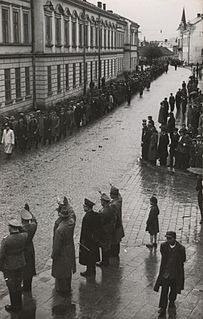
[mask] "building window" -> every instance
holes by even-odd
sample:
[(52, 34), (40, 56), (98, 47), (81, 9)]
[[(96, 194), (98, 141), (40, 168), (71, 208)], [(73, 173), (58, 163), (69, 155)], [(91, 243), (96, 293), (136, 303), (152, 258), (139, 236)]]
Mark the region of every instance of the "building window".
[(79, 47), (82, 48), (83, 46), (83, 25), (81, 22), (79, 25)]
[(101, 28), (100, 30), (99, 41), (99, 45), (101, 49), (102, 47), (102, 37), (103, 33)]
[(113, 50), (114, 46), (114, 32), (112, 29), (111, 34), (111, 47)]
[(11, 102), (11, 76), (10, 69), (6, 69), (4, 70), (5, 84), (5, 100), (6, 104), (10, 102)]
[(106, 50), (106, 44), (107, 40), (106, 33), (106, 29), (104, 29), (104, 47)]
[(81, 87), (82, 84), (82, 63), (80, 63), (79, 66), (79, 83)]
[(92, 25), (90, 28), (90, 45), (92, 49), (94, 45), (94, 28)]
[(98, 75), (98, 63), (99, 62), (95, 61), (95, 79), (97, 79)]
[(52, 93), (52, 77), (51, 66), (49, 66), (47, 67), (47, 71), (48, 85), (48, 95), (51, 95)]
[(99, 30), (97, 27), (95, 30), (95, 45), (97, 49), (99, 45)]
[(9, 9), (5, 8), (2, 8), (2, 31), (3, 39), (3, 43), (9, 43)]
[(25, 92), (26, 96), (30, 96), (30, 72), (29, 67), (25, 67)]
[(24, 43), (27, 44), (29, 43), (29, 13), (25, 12), (23, 14), (23, 29)]
[(91, 60), (90, 65), (90, 70), (91, 82), (93, 79), (93, 62)]
[(76, 48), (76, 21), (72, 21), (72, 44), (73, 48)]
[(20, 68), (15, 68), (15, 77), (16, 93), (16, 99), (20, 99), (21, 97), (21, 79)]
[(55, 36), (56, 46), (61, 46), (61, 19), (59, 18), (55, 18)]
[(65, 46), (69, 46), (69, 22), (70, 21), (66, 20), (64, 22), (64, 42)]
[(109, 78), (110, 74), (110, 64), (109, 66), (110, 60), (107, 60), (107, 78)]
[(20, 26), (19, 11), (15, 10), (13, 12), (13, 37), (14, 43), (20, 43)]
[(89, 38), (89, 34), (88, 33), (89, 27), (87, 23), (85, 26), (85, 44), (86, 48), (88, 48)]
[(111, 39), (111, 30), (109, 28), (108, 33), (108, 49), (110, 49), (110, 45), (111, 41), (110, 43)]
[(106, 61), (104, 59), (104, 65), (103, 63), (104, 68), (103, 73), (104, 79), (106, 76)]
[(60, 93), (61, 91), (61, 66), (59, 65), (57, 65), (57, 93)]
[(111, 64), (111, 78), (113, 75), (113, 61), (115, 60), (110, 60)]
[(77, 64), (73, 63), (73, 88), (77, 87), (76, 86), (76, 65)]
[(66, 64), (66, 90), (70, 89), (69, 88), (69, 64)]
[(45, 19), (46, 23), (45, 21), (46, 25), (46, 45), (50, 46), (51, 44), (52, 46), (52, 17), (47, 15)]
[(88, 62), (86, 62), (85, 65), (85, 80), (87, 83), (88, 79)]

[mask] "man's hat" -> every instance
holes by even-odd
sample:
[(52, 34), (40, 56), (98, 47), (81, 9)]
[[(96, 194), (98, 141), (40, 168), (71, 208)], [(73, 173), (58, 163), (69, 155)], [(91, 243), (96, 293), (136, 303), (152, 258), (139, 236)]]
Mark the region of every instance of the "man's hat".
[(102, 193), (101, 196), (101, 200), (103, 200), (107, 202), (110, 202), (111, 200), (109, 196), (104, 193)]
[(142, 122), (145, 123), (148, 121), (145, 119), (143, 119)]
[(86, 198), (84, 200), (84, 205), (85, 205), (91, 208), (96, 204)]
[(119, 189), (112, 185), (111, 186), (110, 193), (114, 195), (118, 195), (119, 191)]
[(176, 232), (172, 231), (167, 231), (165, 237), (167, 238), (171, 238), (171, 237), (175, 239), (176, 239)]
[(157, 198), (154, 196), (153, 195), (150, 199), (151, 202), (155, 204), (157, 204)]
[(21, 218), (25, 220), (31, 220), (32, 219), (32, 215), (31, 214), (28, 210), (24, 209), (21, 214)]
[(16, 228), (18, 228), (22, 226), (20, 222), (19, 222), (15, 219), (11, 219), (8, 223), (9, 226)]

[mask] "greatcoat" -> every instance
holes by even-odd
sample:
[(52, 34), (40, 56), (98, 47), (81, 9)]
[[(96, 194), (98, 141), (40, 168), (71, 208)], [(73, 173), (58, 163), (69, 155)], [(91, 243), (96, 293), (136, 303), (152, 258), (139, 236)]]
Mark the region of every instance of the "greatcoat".
[(89, 212), (87, 212), (83, 218), (82, 222), (82, 226), (81, 230), (80, 239), (79, 259), (79, 263), (83, 265), (93, 265), (98, 261), (100, 260), (99, 247), (101, 236), (100, 237), (101, 231), (101, 223), (99, 214), (93, 211)]
[(76, 272), (75, 250), (73, 236), (74, 234), (74, 230), (76, 221), (76, 217), (74, 212), (71, 208), (70, 211), (66, 218), (61, 218), (61, 221), (55, 227), (55, 231), (53, 241), (52, 257), (53, 261), (52, 266), (52, 276), (57, 279), (63, 279), (70, 278), (72, 273)]
[(110, 205), (115, 211), (116, 217), (116, 221), (115, 230), (113, 234), (113, 240), (112, 238), (113, 244), (117, 244), (120, 243), (120, 242), (125, 235), (124, 232), (124, 230), (122, 222), (122, 198), (120, 194), (119, 194), (117, 198), (112, 199)]
[[(173, 249), (176, 249), (175, 253), (176, 263), (176, 267), (174, 268), (174, 272), (176, 284), (176, 291), (179, 295), (184, 288), (184, 263), (186, 259), (185, 247), (180, 244), (180, 243), (176, 241), (176, 247)], [(158, 292), (160, 286), (162, 286), (163, 276), (166, 269), (167, 264), (169, 255), (169, 250), (170, 246), (168, 242), (165, 242), (161, 244), (160, 251), (162, 256), (159, 274), (156, 282), (153, 290)]]

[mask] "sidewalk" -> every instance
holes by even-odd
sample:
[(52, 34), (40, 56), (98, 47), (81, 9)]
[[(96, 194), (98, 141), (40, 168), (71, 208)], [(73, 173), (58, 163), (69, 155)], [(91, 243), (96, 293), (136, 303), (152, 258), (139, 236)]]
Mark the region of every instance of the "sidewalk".
[(73, 277), (72, 286), (73, 290), (72, 297), (68, 299), (58, 296), (54, 291), (54, 280), (50, 274), (51, 260), (47, 265), (49, 269), (41, 273), (34, 279), (33, 290), (33, 297), (28, 294), (24, 294), (24, 309), (20, 314), (12, 316), (4, 311), (4, 305), (10, 301), (7, 295), (0, 300), (0, 319), (70, 319), (74, 318), (93, 319), (153, 319), (157, 317), (159, 294), (153, 291), (153, 286), (156, 279), (160, 261), (159, 245), (157, 250), (150, 251), (145, 246), (149, 239), (148, 235), (145, 231), (146, 221), (149, 210), (149, 199), (153, 193), (157, 196), (160, 210), (160, 226), (159, 243), (164, 241), (164, 236), (167, 230), (175, 230), (177, 234), (177, 239), (186, 246), (187, 261), (185, 267), (186, 275), (185, 290), (177, 299), (177, 315), (171, 315), (167, 318), (187, 319), (201, 319), (203, 312), (203, 231), (199, 224), (200, 216), (197, 205), (197, 195), (195, 190), (196, 180), (195, 176), (182, 173), (171, 173), (159, 168), (155, 168), (142, 164), (135, 164), (134, 168), (126, 175), (119, 185), (123, 200), (123, 214), (124, 226), (126, 235), (122, 243), (121, 249), (120, 262), (112, 259), (111, 266), (103, 269), (97, 269), (97, 274), (95, 280), (82, 278), (79, 273), (85, 268), (79, 265), (77, 260), (77, 272)]

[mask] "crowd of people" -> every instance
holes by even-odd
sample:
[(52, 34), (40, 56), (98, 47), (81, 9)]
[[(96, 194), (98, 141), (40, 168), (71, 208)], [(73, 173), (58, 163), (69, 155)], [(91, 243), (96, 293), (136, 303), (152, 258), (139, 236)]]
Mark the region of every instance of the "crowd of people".
[[(160, 132), (157, 131), (154, 121), (151, 116), (148, 116), (148, 121), (144, 118), (142, 125), (142, 158), (153, 165), (157, 165), (157, 160), (159, 160), (161, 166), (169, 166), (186, 171), (190, 167), (202, 167), (203, 145), (203, 107), (201, 101), (202, 94), (198, 87), (198, 79), (193, 75), (189, 77), (188, 85), (183, 80), (182, 88), (179, 88), (175, 95), (171, 92), (169, 98), (165, 97), (163, 101), (160, 104), (158, 119), (158, 123), (160, 124)], [(181, 127), (176, 127), (176, 121), (181, 121)], [(176, 116), (173, 115), (176, 109)]]
[(149, 89), (150, 83), (165, 71), (165, 63), (158, 62), (150, 67), (138, 67), (134, 73), (130, 74), (125, 74), (125, 77), (120, 80), (111, 81), (105, 84), (105, 78), (102, 78), (101, 89), (96, 88), (93, 82), (90, 83), (90, 88), (86, 96), (78, 97), (74, 99), (61, 102), (56, 104), (53, 108), (46, 111), (37, 110), (31, 113), (22, 113), (1, 119), (2, 133), (2, 138), (1, 140), (5, 147), (4, 150), (9, 159), (14, 149), (21, 153), (28, 151), (33, 148), (36, 149), (40, 144), (45, 145), (49, 145), (56, 142), (84, 126), (89, 124), (111, 111), (116, 107), (120, 105), (127, 100), (130, 105), (131, 96), (139, 91), (141, 97), (145, 88)]

